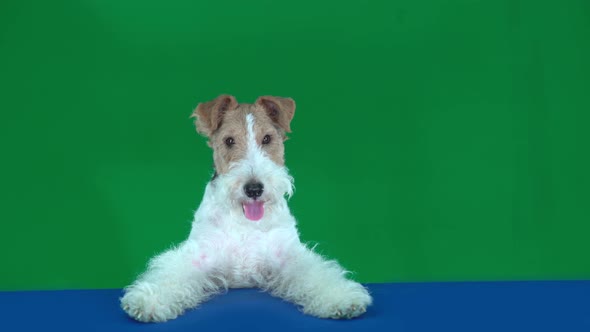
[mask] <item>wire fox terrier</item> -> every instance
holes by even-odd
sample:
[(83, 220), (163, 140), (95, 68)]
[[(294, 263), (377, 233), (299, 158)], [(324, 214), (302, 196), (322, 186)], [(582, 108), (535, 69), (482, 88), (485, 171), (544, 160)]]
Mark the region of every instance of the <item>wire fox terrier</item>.
[(300, 242), (295, 220), (289, 210), (285, 196), (292, 196), (293, 181), (284, 164), (284, 143), (296, 106), (293, 99), (267, 96), (258, 98), (254, 104), (239, 104), (233, 96), (223, 95), (212, 101), (199, 104), (193, 114), (198, 132), (208, 138), (208, 144), (213, 150), (215, 173), (206, 187), (203, 199), (195, 214), (189, 237), (183, 243), (153, 258), (145, 272), (131, 285), (127, 287), (121, 301), (122, 308), (134, 319), (144, 322), (161, 322), (176, 318), (187, 309), (196, 307), (214, 294), (232, 288), (257, 287), (298, 305), (304, 313), (323, 318), (352, 318), (363, 314), (372, 301), (368, 291), (360, 284), (346, 278), (347, 273), (336, 261), (327, 261)]

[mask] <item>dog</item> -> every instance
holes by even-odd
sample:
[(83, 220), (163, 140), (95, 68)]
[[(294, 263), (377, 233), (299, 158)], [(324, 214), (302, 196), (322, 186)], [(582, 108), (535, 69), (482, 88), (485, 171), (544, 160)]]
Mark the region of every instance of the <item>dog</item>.
[(145, 272), (125, 290), (121, 302), (122, 309), (135, 320), (143, 322), (163, 322), (178, 317), (188, 309), (195, 308), (213, 295), (229, 288), (245, 288), (256, 287), (297, 305), (303, 313), (323, 318), (341, 319), (361, 316), (372, 303), (372, 298), (364, 286), (347, 278), (348, 273), (335, 261), (326, 260), (305, 245), (301, 243), (295, 221), (287, 205), (287, 198), (293, 194), (293, 180), (285, 166), (284, 145), (295, 110), (295, 102), (290, 98), (267, 96), (259, 97), (254, 104), (239, 104), (234, 96), (222, 95), (211, 101), (199, 104), (193, 113), (197, 132), (208, 138), (208, 145), (213, 149), (214, 175), (207, 185), (201, 204), (195, 213), (188, 239), (177, 246), (151, 259)]

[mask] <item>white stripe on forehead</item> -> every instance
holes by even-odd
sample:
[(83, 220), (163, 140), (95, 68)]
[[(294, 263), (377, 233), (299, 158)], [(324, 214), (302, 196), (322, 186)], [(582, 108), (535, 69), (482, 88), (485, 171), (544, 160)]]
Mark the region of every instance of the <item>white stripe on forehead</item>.
[(246, 116), (247, 130), (247, 134), (248, 150), (253, 151), (251, 150), (256, 150), (259, 148), (256, 141), (256, 134), (254, 131), (254, 115), (250, 113), (249, 112)]

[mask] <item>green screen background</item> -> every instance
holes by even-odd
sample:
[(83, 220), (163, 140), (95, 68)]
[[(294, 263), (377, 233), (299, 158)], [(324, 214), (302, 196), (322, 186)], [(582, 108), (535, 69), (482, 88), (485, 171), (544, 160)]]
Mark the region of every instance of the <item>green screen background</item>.
[(5, 0), (0, 3), (0, 158), (0, 247), (1, 257), (0, 290), (123, 287), (142, 271), (149, 257), (184, 239), (211, 172), (211, 151), (196, 133), (189, 116), (196, 105), (226, 92), (235, 95), (240, 102), (252, 102), (260, 95), (291, 96), (298, 102), (291, 138), (286, 144), (287, 163), (296, 181), (296, 195), (289, 201), (305, 242), (318, 243), (317, 251), (341, 262), (361, 282), (564, 279), (590, 279), (590, 154), (590, 6), (587, 1), (302, 1), (128, 1), (112, 0), (28, 1)]

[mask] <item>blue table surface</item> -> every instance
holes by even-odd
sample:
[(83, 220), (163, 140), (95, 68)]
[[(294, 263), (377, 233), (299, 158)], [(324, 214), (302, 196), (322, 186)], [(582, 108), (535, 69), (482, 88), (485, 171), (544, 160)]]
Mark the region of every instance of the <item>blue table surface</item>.
[(231, 290), (216, 297), (176, 319), (165, 323), (151, 324), (138, 323), (128, 318), (119, 307), (118, 298), (122, 295), (121, 290), (83, 290), (0, 292), (0, 331), (127, 331), (220, 331), (231, 330), (258, 331), (389, 331), (496, 331), (562, 331), (567, 332), (590, 331), (590, 281), (528, 281), (524, 282), (480, 282), (367, 284), (374, 297), (374, 304), (365, 315), (357, 319), (336, 321), (316, 318), (304, 315), (291, 304), (254, 289)]

